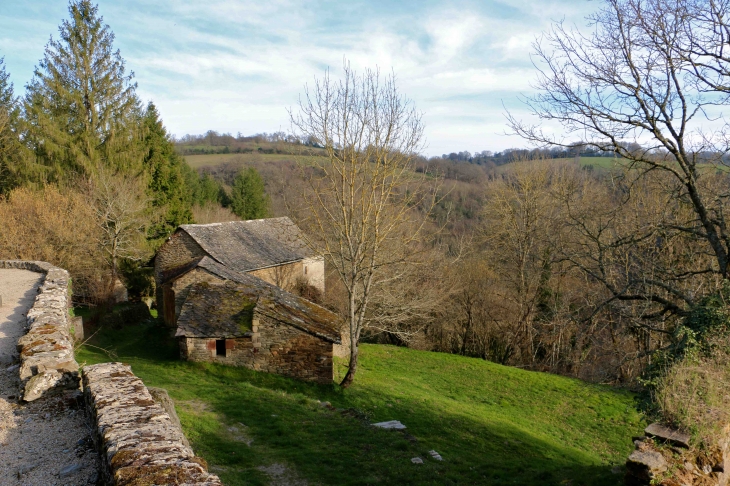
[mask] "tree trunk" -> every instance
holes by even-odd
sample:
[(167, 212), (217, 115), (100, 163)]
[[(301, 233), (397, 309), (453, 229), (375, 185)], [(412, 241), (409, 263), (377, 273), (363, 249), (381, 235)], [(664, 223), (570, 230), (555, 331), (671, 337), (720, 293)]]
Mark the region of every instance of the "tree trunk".
[(358, 350), (357, 343), (355, 339), (351, 339), (350, 354), (350, 360), (347, 373), (340, 384), (340, 386), (344, 388), (348, 388), (352, 384), (357, 369), (358, 359)]

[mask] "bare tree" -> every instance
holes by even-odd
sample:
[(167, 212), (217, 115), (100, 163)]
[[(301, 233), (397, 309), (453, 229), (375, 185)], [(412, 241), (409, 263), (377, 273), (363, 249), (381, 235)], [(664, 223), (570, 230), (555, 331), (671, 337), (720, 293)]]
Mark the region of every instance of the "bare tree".
[(423, 126), (421, 117), (410, 101), (398, 91), (394, 74), (382, 77), (377, 70), (367, 70), (360, 76), (345, 62), (343, 79), (335, 80), (327, 73), (311, 87), (306, 87), (297, 112), (290, 115), (295, 136), (302, 140), (314, 139), (325, 147), (326, 157), (313, 159), (312, 166), (301, 166), (306, 175), (307, 187), (295, 216), (309, 232), (310, 245), (324, 256), (328, 265), (337, 273), (347, 293), (346, 317), (350, 351), (349, 369), (341, 384), (345, 388), (352, 383), (358, 364), (358, 344), (362, 330), (370, 323), (372, 299), (378, 290), (405, 277), (410, 264), (415, 264), (427, 232), (427, 219), (436, 201), (435, 183), (413, 170), (414, 161), (423, 144)]
[(139, 260), (149, 255), (150, 251), (145, 238), (146, 230), (151, 222), (147, 199), (142, 182), (136, 178), (122, 175), (113, 175), (106, 169), (100, 167), (98, 175), (87, 183), (86, 192), (88, 202), (94, 213), (94, 221), (99, 230), (98, 246), (102, 251), (111, 272), (111, 285), (113, 286), (118, 276), (119, 262), (121, 258), (135, 259)]
[[(578, 136), (584, 145), (618, 154), (627, 164), (626, 177), (634, 181), (664, 173), (672, 180), (662, 179), (668, 203), (692, 208), (690, 214), (676, 217), (677, 213), (639, 228), (630, 237), (614, 238), (610, 245), (625, 246), (642, 243), (649, 255), (648, 241), (656, 247), (679, 236), (694, 243), (699, 242), (712, 257), (685, 261), (682, 270), (667, 268), (660, 274), (640, 275), (630, 281), (635, 285), (607, 286), (611, 293), (610, 300), (642, 303), (641, 316), (655, 318), (683, 311), (705, 292), (686, 292), (686, 282), (708, 273), (726, 279), (729, 273), (730, 237), (727, 224), (727, 184), (707, 181), (716, 175), (713, 167), (723, 163), (730, 147), (727, 127), (717, 109), (727, 104), (725, 58), (727, 31), (722, 24), (728, 13), (728, 2), (704, 2), (689, 0), (605, 0), (602, 8), (589, 18), (593, 32), (585, 35), (560, 23), (533, 45), (540, 71), (536, 87), (539, 93), (525, 100), (535, 115), (546, 121), (559, 123), (567, 131), (563, 139), (538, 126), (527, 124), (508, 114), (510, 124), (514, 132), (535, 143), (569, 146), (568, 138)], [(586, 236), (596, 237), (595, 228), (587, 228)], [(602, 233), (600, 238), (609, 239), (611, 233)], [(635, 260), (636, 252), (624, 254)]]

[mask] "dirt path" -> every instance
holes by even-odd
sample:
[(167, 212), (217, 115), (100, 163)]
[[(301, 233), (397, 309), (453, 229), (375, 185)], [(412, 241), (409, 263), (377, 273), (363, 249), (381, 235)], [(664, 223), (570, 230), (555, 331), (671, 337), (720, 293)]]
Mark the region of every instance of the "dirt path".
[(19, 389), (16, 343), (18, 338), (24, 334), (25, 314), (34, 301), (42, 275), (24, 270), (0, 269), (0, 295), (2, 302), (0, 309), (0, 486), (52, 486), (97, 484), (99, 460), (93, 448), (88, 421), (78, 398), (71, 394), (41, 399), (29, 404), (18, 403)]

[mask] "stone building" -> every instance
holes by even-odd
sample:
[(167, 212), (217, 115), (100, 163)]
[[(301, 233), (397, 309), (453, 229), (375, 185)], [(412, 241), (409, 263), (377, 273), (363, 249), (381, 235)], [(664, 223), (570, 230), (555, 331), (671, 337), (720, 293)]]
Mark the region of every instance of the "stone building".
[(198, 282), (240, 281), (243, 275), (248, 274), (290, 291), (300, 279), (324, 293), (324, 259), (314, 254), (305, 244), (299, 229), (288, 217), (267, 219), (196, 225), (181, 225), (159, 250), (154, 260), (158, 310), (167, 324), (174, 326), (191, 285)]
[[(294, 295), (249, 274), (240, 274), (224, 283), (212, 281), (192, 283), (178, 318), (176, 336), (179, 340), (181, 358), (192, 361), (216, 362), (284, 375), (321, 383), (331, 383), (333, 378), (332, 357), (333, 345), (340, 343), (337, 318), (335, 314), (305, 299)], [(210, 271), (206, 268), (197, 267), (201, 271)]]

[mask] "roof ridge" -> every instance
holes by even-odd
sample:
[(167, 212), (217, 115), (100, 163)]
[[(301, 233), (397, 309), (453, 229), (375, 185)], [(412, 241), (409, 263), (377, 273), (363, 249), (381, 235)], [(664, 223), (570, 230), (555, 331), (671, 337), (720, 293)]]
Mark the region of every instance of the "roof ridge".
[(237, 220), (221, 222), (209, 223), (192, 223), (179, 225), (179, 228), (183, 228), (183, 229), (191, 227), (196, 228), (210, 227), (221, 226), (229, 224), (247, 223), (267, 221), (286, 220), (290, 221), (294, 224), (292, 220), (287, 216), (279, 216), (281, 217), (269, 218), (264, 218), (245, 220)]

